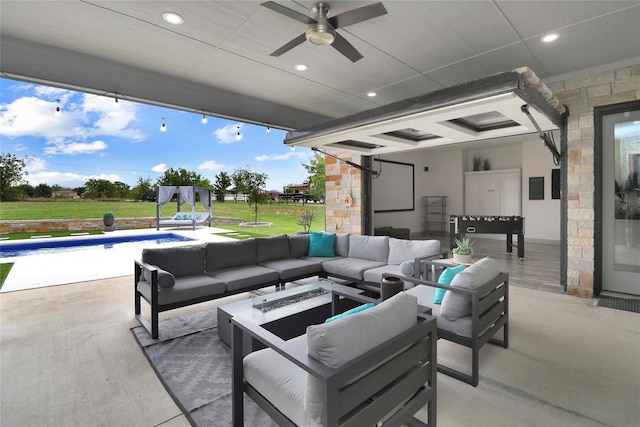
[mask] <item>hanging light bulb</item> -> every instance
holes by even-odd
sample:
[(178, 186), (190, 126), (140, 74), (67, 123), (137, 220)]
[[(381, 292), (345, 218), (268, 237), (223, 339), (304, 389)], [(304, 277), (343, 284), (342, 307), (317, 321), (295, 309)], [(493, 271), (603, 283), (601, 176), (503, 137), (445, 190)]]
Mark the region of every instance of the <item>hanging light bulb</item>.
[(161, 133), (162, 132), (165, 132), (166, 130), (166, 126), (164, 122), (164, 117), (162, 118), (163, 122), (160, 128)]
[(115, 95), (115, 102), (116, 104), (120, 101), (118, 99), (118, 95), (116, 92)]
[(203, 123), (201, 124), (206, 124), (208, 120), (207, 119), (206, 115), (203, 113), (201, 122)]
[(59, 106), (60, 100), (58, 99), (55, 100), (59, 103), (58, 104), (55, 111), (55, 116), (58, 117), (61, 115), (61, 111), (60, 104)]
[(237, 128), (237, 137), (239, 138), (241, 135), (240, 130), (240, 126), (236, 126)]
[(267, 133), (270, 133), (270, 128), (271, 127), (267, 126), (267, 131), (266, 129)]

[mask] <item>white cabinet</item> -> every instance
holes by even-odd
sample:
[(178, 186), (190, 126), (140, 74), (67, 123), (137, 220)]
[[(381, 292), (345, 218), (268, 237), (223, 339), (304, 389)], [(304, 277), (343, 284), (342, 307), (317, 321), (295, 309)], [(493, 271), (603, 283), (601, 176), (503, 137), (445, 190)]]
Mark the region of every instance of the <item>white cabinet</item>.
[(521, 216), (521, 173), (520, 169), (506, 169), (504, 170), (495, 170), (471, 172), (465, 172), (465, 204), (464, 213), (468, 215), (507, 216)]

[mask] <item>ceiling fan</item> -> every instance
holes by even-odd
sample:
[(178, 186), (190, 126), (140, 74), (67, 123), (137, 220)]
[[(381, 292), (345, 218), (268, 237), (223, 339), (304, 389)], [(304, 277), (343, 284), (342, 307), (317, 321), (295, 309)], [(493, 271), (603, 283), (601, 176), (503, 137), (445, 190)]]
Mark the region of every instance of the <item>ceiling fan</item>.
[(268, 0), (260, 5), (308, 25), (307, 31), (284, 45), (269, 55), (277, 57), (301, 44), (306, 40), (318, 45), (330, 45), (354, 63), (364, 57), (344, 38), (335, 30), (383, 15), (388, 12), (381, 2), (344, 12), (329, 18), (330, 9), (328, 4), (320, 2), (313, 5), (311, 11), (314, 16), (313, 18)]

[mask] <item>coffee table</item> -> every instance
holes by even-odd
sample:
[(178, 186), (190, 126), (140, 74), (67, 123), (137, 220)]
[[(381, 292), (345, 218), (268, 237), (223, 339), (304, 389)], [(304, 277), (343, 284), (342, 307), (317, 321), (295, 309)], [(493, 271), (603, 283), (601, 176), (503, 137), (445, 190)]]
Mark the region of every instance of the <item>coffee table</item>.
[[(241, 316), (266, 329), (285, 340), (304, 334), (308, 325), (322, 323), (332, 315), (332, 304), (336, 304), (338, 309), (343, 311), (354, 307), (362, 303), (348, 298), (333, 298), (337, 295), (343, 295), (362, 296), (363, 290), (335, 283), (325, 279), (281, 291), (255, 295), (244, 300), (217, 307), (218, 337), (231, 347), (231, 319), (236, 316)], [(243, 347), (246, 354), (264, 346), (245, 334)], [(321, 295), (306, 299), (302, 299), (301, 295), (310, 292), (316, 292), (322, 290), (326, 291)], [(283, 304), (287, 299), (289, 304)]]

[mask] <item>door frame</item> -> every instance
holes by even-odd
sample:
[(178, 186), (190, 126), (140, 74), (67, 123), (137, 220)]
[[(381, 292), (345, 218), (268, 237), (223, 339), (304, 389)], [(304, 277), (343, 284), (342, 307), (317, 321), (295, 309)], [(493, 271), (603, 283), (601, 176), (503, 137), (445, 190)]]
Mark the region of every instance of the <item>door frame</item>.
[(636, 100), (603, 106), (594, 107), (594, 129), (595, 133), (594, 137), (594, 182), (595, 186), (594, 197), (594, 293), (595, 297), (602, 292), (603, 268), (603, 232), (604, 222), (602, 217), (603, 201), (603, 152), (604, 148), (603, 127), (603, 119), (606, 115), (622, 113), (631, 110), (640, 110), (640, 100)]

